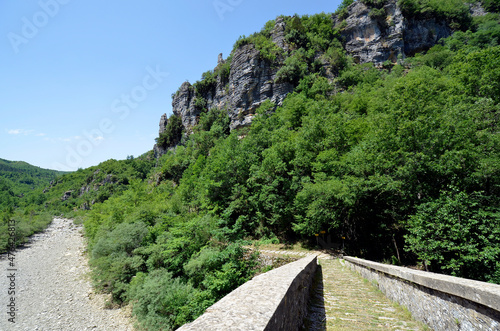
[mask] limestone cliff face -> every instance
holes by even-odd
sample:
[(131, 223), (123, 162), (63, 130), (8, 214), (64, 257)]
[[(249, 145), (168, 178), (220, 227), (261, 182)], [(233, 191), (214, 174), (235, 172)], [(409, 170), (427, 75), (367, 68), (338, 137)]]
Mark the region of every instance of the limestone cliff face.
[(411, 56), (418, 52), (424, 51), (436, 44), (436, 42), (451, 35), (452, 31), (445, 21), (440, 21), (433, 18), (405, 18), (397, 4), (396, 0), (389, 0), (383, 8), (382, 15), (376, 15), (374, 9), (356, 0), (348, 9), (348, 16), (345, 21), (334, 15), (335, 26), (341, 29), (341, 34), (345, 41), (345, 48), (349, 55), (353, 56), (356, 62), (361, 63), (373, 62), (374, 64), (379, 65), (388, 60), (394, 63), (398, 57)]
[[(206, 101), (206, 109), (226, 109), (231, 120), (231, 130), (249, 125), (256, 110), (265, 100), (272, 100), (276, 105), (280, 105), (288, 93), (293, 92), (293, 86), (288, 83), (275, 82), (275, 77), (279, 67), (279, 63), (272, 63), (268, 60), (261, 57), (259, 51), (250, 43), (235, 50), (232, 55), (228, 81), (224, 81), (218, 76), (217, 82), (213, 88), (201, 95)], [(174, 115), (181, 116), (184, 127), (189, 131), (197, 124), (202, 109), (196, 106), (197, 97), (193, 85), (185, 81), (173, 98), (172, 105)], [(284, 34), (285, 29), (283, 19), (278, 17), (271, 39), (280, 47), (287, 50)], [(224, 65), (224, 60), (219, 56), (219, 65)]]
[(269, 99), (276, 104), (280, 105), (288, 93), (292, 92), (293, 86), (288, 83), (275, 83), (275, 77), (279, 68), (274, 66), (269, 62), (260, 58), (260, 53), (253, 45), (249, 44), (242, 47), (234, 52), (231, 67), (231, 72), (229, 80), (228, 91), (226, 97), (216, 100), (216, 106), (220, 108), (227, 104), (228, 109), (228, 113), (231, 120), (231, 129), (237, 128), (249, 125), (256, 110), (264, 101)]
[(178, 116), (181, 116), (183, 124), (185, 128), (191, 128), (197, 124), (197, 120), (199, 116), (201, 110), (195, 108), (195, 95), (193, 86), (188, 82), (184, 82), (174, 96), (172, 102), (173, 113)]
[[(230, 128), (235, 129), (250, 125), (256, 109), (266, 100), (270, 100), (278, 106), (294, 88), (292, 84), (275, 80), (277, 72), (283, 64), (283, 59), (278, 59), (272, 63), (263, 57), (253, 44), (247, 44), (238, 48), (232, 53), (229, 73), (224, 76), (217, 76), (215, 83), (211, 82), (209, 87), (205, 87), (203, 91), (196, 91), (195, 86), (187, 82), (183, 83), (173, 98), (172, 105), (174, 114), (180, 117), (188, 135), (198, 122), (201, 112), (213, 109), (225, 109), (231, 119)], [(395, 0), (388, 0), (382, 8), (369, 7), (359, 0), (347, 7), (347, 17), (332, 16), (332, 29), (339, 29), (346, 52), (358, 63), (373, 62), (377, 67), (388, 61), (395, 63), (400, 58), (413, 55), (418, 52), (424, 52), (434, 45), (442, 38), (450, 36), (453, 31), (445, 21), (430, 17), (405, 17)], [(286, 24), (283, 18), (277, 17), (270, 39), (279, 47), (284, 50), (284, 54), (290, 54), (290, 47), (286, 39)], [(471, 8), (471, 15), (484, 15), (484, 9), (475, 3)], [(321, 54), (317, 54), (317, 58), (326, 69), (331, 65), (325, 62)], [(218, 64), (214, 71), (227, 64), (220, 54)], [(336, 73), (324, 70), (327, 78), (332, 82)], [(167, 122), (165, 115), (160, 121), (160, 135)], [(158, 151), (160, 155), (165, 151)]]

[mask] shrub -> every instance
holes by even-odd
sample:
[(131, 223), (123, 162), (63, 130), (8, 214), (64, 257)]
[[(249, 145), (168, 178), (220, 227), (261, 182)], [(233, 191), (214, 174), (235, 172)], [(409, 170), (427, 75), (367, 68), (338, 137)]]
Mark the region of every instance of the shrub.
[(217, 81), (217, 74), (213, 71), (210, 70), (205, 72), (202, 75), (202, 79), (193, 84), (193, 88), (194, 87), (196, 92), (196, 96), (206, 96), (208, 92), (212, 91), (215, 89)]
[(124, 293), (126, 292), (129, 281), (137, 272), (142, 270), (144, 266), (144, 260), (139, 256), (134, 256), (133, 251), (141, 245), (148, 232), (147, 226), (142, 222), (126, 223), (118, 224), (114, 230), (103, 235), (93, 247), (91, 254), (91, 259), (90, 264), (95, 269), (94, 279), (96, 280), (98, 287), (113, 294), (113, 299), (120, 301), (124, 300)]
[(372, 18), (377, 19), (382, 19), (386, 17), (386, 13), (384, 8), (374, 8), (369, 12), (369, 16)]
[(482, 0), (482, 2), (486, 10), (487, 10), (490, 12), (499, 12), (500, 10), (500, 0)]
[(323, 56), (337, 71), (343, 70), (347, 65), (347, 60), (344, 49), (343, 49), (341, 45), (335, 45), (328, 48), (328, 49)]
[(272, 41), (269, 34), (262, 32), (258, 32), (260, 33), (255, 33), (248, 37), (242, 36), (239, 38), (233, 47), (233, 51), (238, 48), (240, 48), (248, 44), (253, 44), (260, 53), (260, 57), (265, 60), (272, 62), (276, 61), (279, 56), (283, 54), (283, 50), (274, 43)]
[(369, 6), (377, 8), (382, 8), (387, 2), (387, 0), (361, 0), (361, 2)]
[(285, 37), (288, 42), (297, 48), (299, 48), (307, 46), (307, 39), (306, 30), (303, 25), (300, 17), (295, 16), (289, 20), (286, 25), (286, 29), (285, 31), (286, 35)]
[(206, 113), (201, 114), (196, 130), (211, 131), (212, 129), (220, 131), (221, 136), (227, 136), (230, 131), (229, 123), (230, 125), (230, 120), (226, 109), (219, 109), (213, 108)]
[(465, 31), (472, 25), (472, 18), (470, 14), (468, 6), (464, 2), (463, 0), (398, 0), (398, 5), (406, 16), (412, 16), (435, 17), (444, 19), (453, 27), (459, 28)]
[(133, 310), (141, 327), (150, 331), (157, 330), (173, 330), (196, 318), (200, 312), (199, 309), (191, 309), (190, 305), (195, 299), (199, 292), (190, 285), (183, 282), (177, 278), (173, 278), (171, 273), (163, 269), (159, 269), (153, 271), (146, 276), (142, 273), (137, 275), (132, 282), (128, 294), (129, 299), (133, 302)]
[(181, 117), (173, 114), (168, 120), (167, 125), (164, 132), (156, 139), (156, 143), (160, 146), (164, 148), (174, 146), (180, 143), (184, 129)]
[(346, 19), (348, 15), (348, 11), (347, 8), (356, 0), (342, 0), (342, 2), (337, 9), (334, 14), (337, 15), (340, 20)]
[(221, 79), (222, 84), (227, 84), (229, 81), (230, 73), (231, 61), (232, 63), (232, 58), (231, 56), (228, 58), (222, 63), (217, 66), (215, 70), (215, 75)]
[(284, 65), (278, 71), (275, 78), (275, 82), (288, 82), (293, 84), (297, 84), (308, 72), (308, 66), (307, 62), (306, 54), (305, 50), (301, 48), (297, 51), (291, 56), (286, 59)]

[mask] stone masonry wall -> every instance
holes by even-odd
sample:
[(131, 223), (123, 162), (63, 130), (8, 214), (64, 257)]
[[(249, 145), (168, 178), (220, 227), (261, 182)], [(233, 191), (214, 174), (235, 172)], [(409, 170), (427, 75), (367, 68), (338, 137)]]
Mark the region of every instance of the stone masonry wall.
[(414, 318), (426, 324), (435, 330), (500, 330), (500, 285), (493, 284), (438, 274), (378, 263), (350, 257), (345, 257), (348, 266), (377, 285), (380, 290), (390, 299), (404, 306), (410, 311)]
[(219, 330), (223, 331), (238, 330), (260, 330), (273, 331), (284, 330), (288, 331), (299, 330), (307, 311), (307, 306), (310, 289), (317, 266), (316, 256), (312, 255), (255, 277), (232, 292), (207, 309), (205, 313), (194, 321), (177, 329), (182, 331), (199, 330)]

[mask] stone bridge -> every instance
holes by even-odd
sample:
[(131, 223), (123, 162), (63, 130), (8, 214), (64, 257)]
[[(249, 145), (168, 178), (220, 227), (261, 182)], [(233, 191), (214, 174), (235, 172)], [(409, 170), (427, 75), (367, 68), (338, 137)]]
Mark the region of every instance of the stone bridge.
[(178, 330), (287, 330), (328, 330), (332, 329), (371, 330), (424, 330), (430, 328), (434, 330), (500, 330), (500, 285), (492, 284), (377, 263), (352, 257), (336, 258), (320, 252), (273, 251), (261, 250), (263, 255), (286, 255), (301, 258), (296, 261), (255, 277), (232, 292), (211, 307), (194, 322), (185, 325)]

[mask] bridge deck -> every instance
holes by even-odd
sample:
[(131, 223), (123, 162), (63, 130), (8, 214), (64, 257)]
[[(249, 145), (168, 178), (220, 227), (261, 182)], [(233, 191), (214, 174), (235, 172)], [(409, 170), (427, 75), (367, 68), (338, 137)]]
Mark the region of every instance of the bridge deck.
[(413, 320), (410, 313), (402, 307), (392, 302), (372, 284), (345, 266), (337, 259), (321, 259), (314, 291), (314, 296), (311, 300), (309, 311), (307, 330), (329, 330), (424, 330), (425, 328), (422, 324)]
[[(318, 331), (325, 330), (430, 330), (420, 322), (415, 321), (407, 310), (391, 301), (371, 283), (352, 271), (348, 267), (343, 265), (342, 260), (336, 259), (326, 254), (317, 252), (319, 265), (313, 290), (313, 296), (310, 301), (309, 314), (306, 320), (306, 330)], [(284, 255), (301, 257), (312, 253), (303, 251), (283, 250), (266, 250), (260, 249), (261, 254), (268, 255)]]

